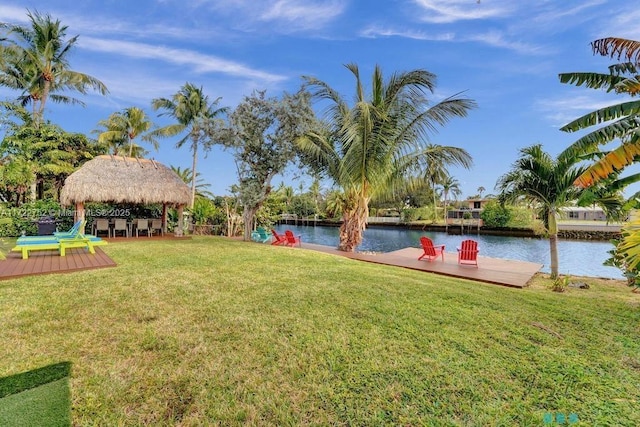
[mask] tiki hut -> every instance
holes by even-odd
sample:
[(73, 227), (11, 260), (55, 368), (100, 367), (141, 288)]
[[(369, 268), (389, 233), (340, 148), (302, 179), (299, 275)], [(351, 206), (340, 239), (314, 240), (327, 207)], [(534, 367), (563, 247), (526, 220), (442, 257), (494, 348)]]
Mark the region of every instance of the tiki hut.
[(184, 207), (190, 203), (191, 190), (176, 173), (169, 168), (153, 160), (109, 155), (101, 155), (87, 162), (67, 178), (61, 192), (60, 199), (61, 204), (67, 206), (75, 205), (75, 221), (85, 218), (84, 202), (101, 202), (147, 204), (163, 204), (162, 223), (163, 229), (166, 230), (167, 210), (168, 205), (178, 208), (179, 219), (176, 235), (182, 235), (183, 211)]

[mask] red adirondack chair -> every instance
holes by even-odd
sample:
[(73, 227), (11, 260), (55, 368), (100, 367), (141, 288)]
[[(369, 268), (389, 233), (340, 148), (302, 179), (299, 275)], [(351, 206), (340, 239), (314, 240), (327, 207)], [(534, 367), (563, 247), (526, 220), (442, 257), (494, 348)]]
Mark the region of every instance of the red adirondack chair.
[(285, 236), (279, 234), (273, 229), (271, 230), (274, 238), (272, 242), (271, 241), (271, 245), (281, 245), (285, 244), (287, 240)]
[(424, 258), (428, 259), (429, 262), (435, 259), (440, 255), (444, 263), (444, 255), (445, 245), (434, 245), (431, 239), (424, 236), (420, 238), (420, 242), (422, 246), (424, 252), (417, 260), (421, 260)]
[(477, 256), (479, 251), (477, 242), (473, 240), (465, 240), (461, 242), (461, 247), (457, 248), (458, 252), (458, 264), (473, 264), (477, 267), (478, 265), (477, 260)]
[(297, 236), (297, 237), (289, 230), (285, 230), (285, 236), (286, 240), (285, 244), (292, 247), (296, 245), (301, 246), (301, 236)]

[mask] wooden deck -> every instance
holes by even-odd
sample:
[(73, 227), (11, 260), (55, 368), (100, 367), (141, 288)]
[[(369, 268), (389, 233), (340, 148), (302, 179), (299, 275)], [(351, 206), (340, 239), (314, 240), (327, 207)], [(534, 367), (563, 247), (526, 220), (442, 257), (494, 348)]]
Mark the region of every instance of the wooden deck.
[(380, 264), (397, 266), (410, 269), (439, 274), (516, 288), (526, 287), (531, 278), (542, 268), (542, 264), (514, 260), (500, 259), (478, 256), (478, 267), (471, 265), (458, 265), (457, 260), (457, 253), (445, 252), (443, 263), (440, 258), (431, 262), (424, 260), (418, 261), (418, 257), (423, 253), (422, 249), (414, 248), (405, 248), (394, 252), (373, 254), (359, 253), (346, 253), (331, 247), (302, 242), (302, 248), (335, 254), (358, 260)]
[(0, 280), (32, 275), (68, 272), (107, 267), (113, 267), (117, 264), (99, 248), (95, 248), (96, 254), (90, 254), (84, 248), (67, 249), (66, 256), (61, 257), (56, 250), (48, 251), (34, 251), (30, 254), (28, 259), (23, 260), (20, 253), (16, 252), (9, 252), (4, 261), (0, 261)]

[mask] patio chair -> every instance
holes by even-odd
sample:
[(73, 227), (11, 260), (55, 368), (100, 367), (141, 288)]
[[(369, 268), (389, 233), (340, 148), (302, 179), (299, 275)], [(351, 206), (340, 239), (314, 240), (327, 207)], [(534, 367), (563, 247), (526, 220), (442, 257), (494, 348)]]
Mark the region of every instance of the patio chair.
[(285, 233), (285, 239), (286, 237), (285, 245), (293, 247), (297, 244), (300, 248), (301, 246), (301, 236), (299, 235), (296, 237), (291, 230), (286, 230)]
[(273, 228), (271, 231), (274, 239), (271, 243), (271, 245), (281, 245), (285, 244), (287, 240), (285, 235), (278, 234)]
[(119, 231), (123, 234), (123, 237), (128, 237), (130, 236), (129, 225), (126, 219), (115, 219), (113, 228), (112, 232), (114, 239)]
[(430, 262), (440, 256), (444, 263), (444, 255), (445, 245), (434, 245), (431, 239), (425, 236), (420, 237), (420, 242), (423, 250), (423, 254), (417, 259), (420, 260), (426, 258)]
[(461, 246), (457, 248), (458, 252), (458, 264), (472, 264), (478, 266), (477, 260), (477, 256), (479, 252), (477, 242), (471, 239), (462, 241)]
[(161, 236), (164, 236), (164, 231), (162, 223), (162, 219), (152, 219), (151, 222), (150, 228), (151, 236), (157, 230)]
[(138, 219), (135, 221), (136, 229), (136, 237), (139, 237), (140, 232), (144, 232), (149, 237), (151, 236), (149, 220), (147, 219)]
[(102, 232), (106, 231), (107, 233), (107, 238), (111, 237), (111, 229), (110, 224), (108, 219), (97, 219), (94, 221), (93, 228), (94, 228), (93, 233), (97, 237), (101, 231)]
[(256, 242), (265, 243), (270, 242), (272, 238), (272, 236), (262, 227), (258, 227), (256, 230), (251, 233), (251, 239)]

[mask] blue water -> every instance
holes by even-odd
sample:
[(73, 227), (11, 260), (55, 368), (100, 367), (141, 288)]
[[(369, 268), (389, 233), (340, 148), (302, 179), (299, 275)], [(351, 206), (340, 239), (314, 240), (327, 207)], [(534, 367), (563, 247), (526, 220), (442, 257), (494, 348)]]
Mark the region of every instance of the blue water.
[[(365, 230), (362, 244), (356, 250), (361, 251), (389, 252), (409, 247), (420, 248), (419, 237), (425, 235), (432, 239), (435, 244), (444, 244), (446, 252), (454, 252), (464, 238), (471, 238), (478, 241), (481, 256), (528, 261), (543, 264), (542, 272), (549, 272), (549, 242), (545, 239), (510, 237), (469, 234), (462, 236), (449, 235), (443, 232), (430, 232), (426, 231), (376, 227)], [(602, 242), (567, 240), (558, 240), (559, 274), (622, 279), (622, 274), (619, 269), (602, 265), (610, 256), (607, 252), (614, 247), (610, 242)], [(301, 235), (303, 244), (305, 242), (337, 247), (339, 239), (339, 228), (335, 227), (279, 225), (276, 230), (283, 233), (285, 229), (290, 229), (297, 235)]]

